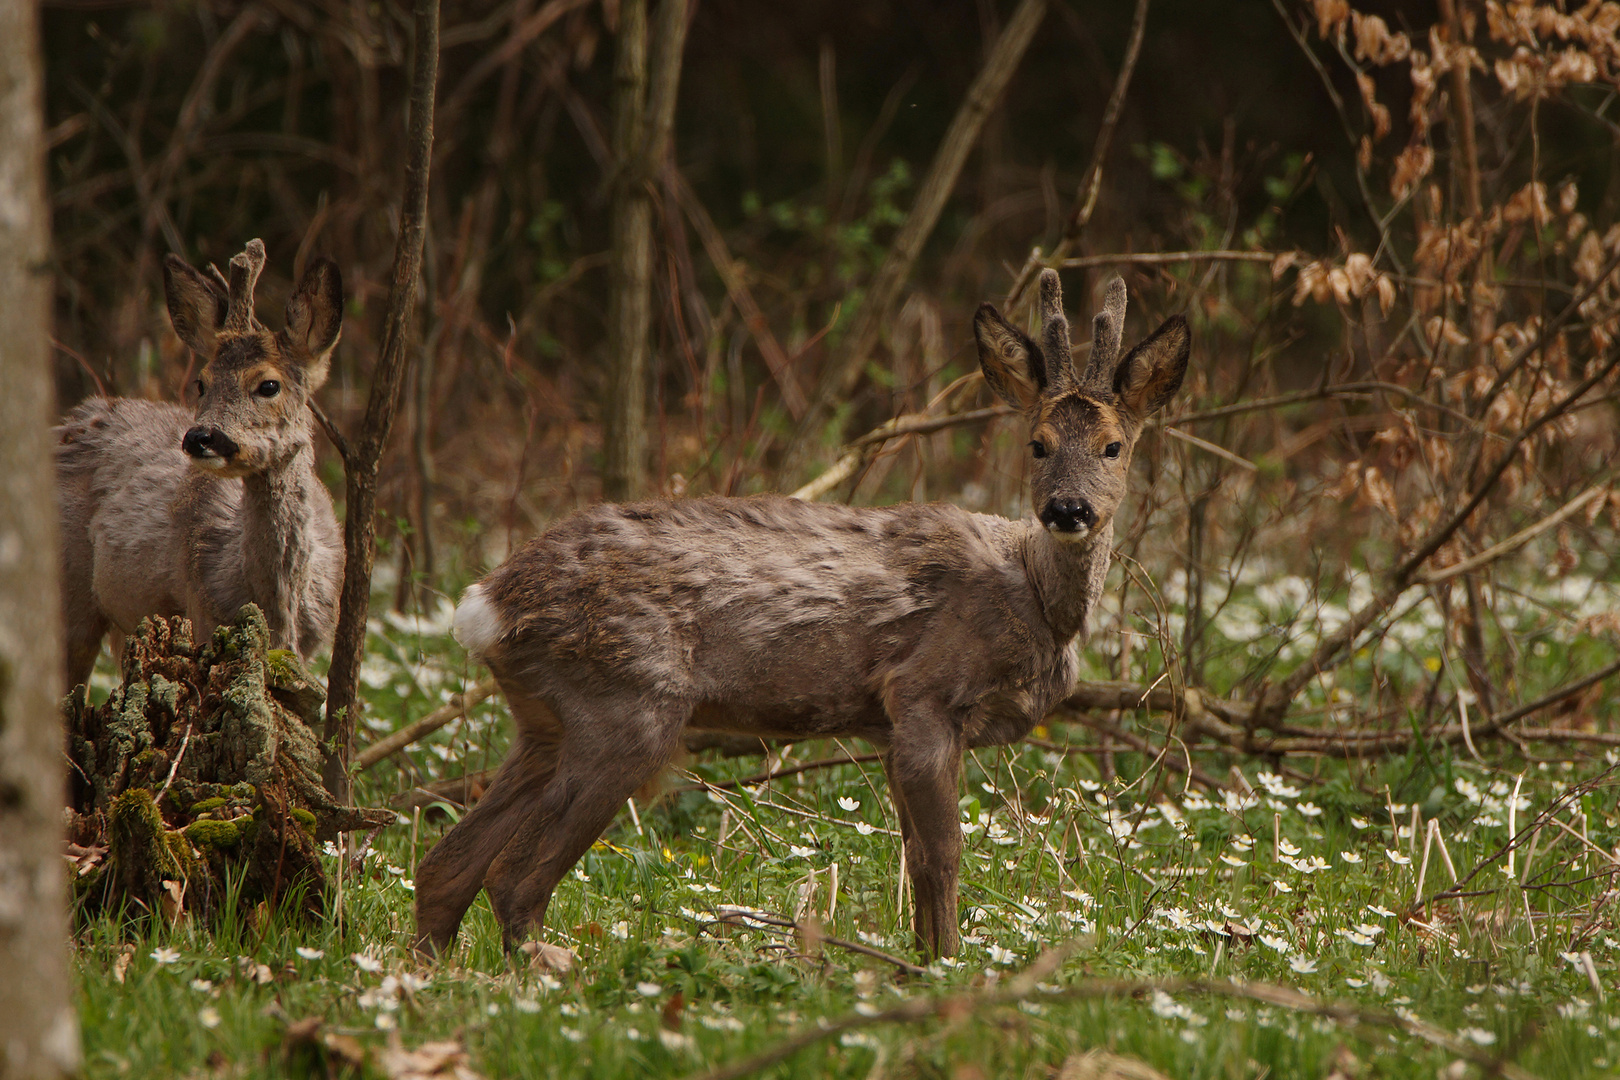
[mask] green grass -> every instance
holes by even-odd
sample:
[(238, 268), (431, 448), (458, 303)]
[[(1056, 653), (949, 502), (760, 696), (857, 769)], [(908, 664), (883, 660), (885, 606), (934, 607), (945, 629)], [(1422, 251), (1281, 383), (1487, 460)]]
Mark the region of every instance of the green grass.
[[(880, 769), (849, 764), (729, 793), (683, 790), (689, 779), (672, 773), (664, 797), (621, 817), (556, 892), (543, 937), (578, 953), (577, 969), (561, 976), (508, 965), (490, 909), (480, 897), (445, 963), (425, 970), (410, 958), (412, 867), (451, 823), (423, 823), (415, 852), (410, 825), (387, 829), (344, 890), (343, 919), (308, 924), (285, 912), (232, 910), (213, 928), (99, 918), (81, 928), (76, 955), (88, 1076), (307, 1075), (279, 1053), (288, 1022), (312, 1016), (367, 1047), (459, 1039), (484, 1076), (679, 1076), (743, 1059), (823, 1020), (1003, 984), (1051, 946), (1077, 939), (1073, 953), (1022, 1002), (957, 1010), (914, 1024), (872, 1024), (806, 1048), (765, 1072), (768, 1076), (1047, 1076), (1071, 1054), (1096, 1046), (1140, 1058), (1171, 1077), (1325, 1076), (1353, 1053), (1363, 1076), (1432, 1078), (1458, 1060), (1458, 1045), (1547, 1077), (1606, 1076), (1620, 1069), (1620, 1011), (1598, 997), (1578, 952), (1588, 952), (1601, 984), (1614, 991), (1620, 946), (1605, 902), (1620, 834), (1614, 786), (1597, 786), (1556, 815), (1592, 845), (1549, 825), (1528, 868), (1517, 851), (1514, 881), (1492, 865), (1469, 886), (1493, 893), (1437, 905), (1426, 926), (1397, 917), (1413, 903), (1424, 837), (1404, 835), (1413, 811), (1438, 822), (1454, 865), (1465, 874), (1506, 842), (1509, 795), (1520, 784), (1519, 827), (1607, 764), (1598, 757), (1577, 765), (1451, 755), (1419, 746), (1403, 757), (1344, 766), (1321, 761), (1313, 781), (1270, 775), (1263, 764), (1241, 763), (1255, 798), (1204, 796), (1131, 754), (1119, 755), (1120, 781), (1102, 785), (1092, 756), (1021, 747), (969, 757), (963, 791), (963, 953), (917, 977), (833, 944), (806, 958), (792, 939), (714, 922), (719, 905), (816, 914), (827, 934), (915, 960), (897, 890), (900, 851)], [(479, 675), (446, 636), (444, 616), (376, 620), (364, 679), (372, 721), (387, 729), (421, 715)], [(1344, 1024), (1276, 1005), (1205, 994), (1066, 998), (1098, 979), (1212, 978), (1274, 984), (1414, 1022), (1453, 1040), (1449, 1049), (1397, 1027)], [(1524, 638), (1523, 699), (1612, 654), (1611, 645), (1569, 629), (1583, 599), (1562, 612), (1528, 604), (1502, 624)], [(1429, 678), (1442, 635), (1416, 610), (1340, 679), (1358, 697)], [(421, 780), (496, 763), (505, 744), (504, 706), (492, 701), (411, 751)], [(1278, 643), (1241, 611), (1217, 619), (1210, 638), (1231, 681)], [(409, 781), (390, 764), (360, 778), (360, 800), (378, 804)], [(756, 772), (758, 758), (692, 763), (710, 781)], [(1233, 596), (1269, 622), (1268, 593), (1243, 586)], [(1451, 882), (1437, 849), (1427, 864), (1425, 893)], [(837, 753), (831, 743), (794, 746), (795, 761)], [(1284, 646), (1297, 651), (1312, 631), (1302, 625)]]

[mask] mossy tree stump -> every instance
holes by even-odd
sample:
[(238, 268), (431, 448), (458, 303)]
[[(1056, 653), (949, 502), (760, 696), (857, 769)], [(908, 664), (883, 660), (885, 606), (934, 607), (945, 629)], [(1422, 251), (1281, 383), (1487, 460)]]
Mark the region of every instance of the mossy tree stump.
[(393, 812), (335, 805), (322, 784), (322, 752), (316, 735), (325, 692), (292, 652), (269, 649), (269, 630), (260, 609), (250, 604), (202, 645), (193, 642), (190, 623), (182, 617), (149, 617), (125, 644), (121, 684), (101, 706), (89, 706), (83, 685), (62, 701), (72, 767), (73, 839), (81, 845), (105, 845), (107, 863), (78, 878), (79, 897), (95, 905), (133, 900), (151, 909), (210, 911), (227, 896), (227, 882), (240, 882), (237, 902), (278, 901), (296, 894), (311, 913), (323, 908), (326, 882), (315, 845), (339, 832), (394, 822)]

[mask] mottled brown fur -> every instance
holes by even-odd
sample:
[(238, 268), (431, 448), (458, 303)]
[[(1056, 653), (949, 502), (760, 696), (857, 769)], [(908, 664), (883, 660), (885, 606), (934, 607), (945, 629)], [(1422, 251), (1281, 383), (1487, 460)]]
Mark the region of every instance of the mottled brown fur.
[[(424, 860), (417, 875), (417, 947), (436, 954), (449, 944), (481, 883), (511, 946), (542, 922), (552, 891), (635, 789), (667, 763), (687, 727), (780, 737), (859, 736), (881, 747), (915, 892), (917, 944), (928, 954), (951, 955), (957, 947), (958, 779), (965, 749), (1018, 741), (1074, 686), (1078, 646), (1111, 556), (1112, 517), (1123, 493), (1130, 455), (1104, 456), (1109, 440), (1129, 445), (1140, 429), (1139, 398), (1077, 388), (1055, 274), (1043, 275), (1044, 351), (985, 305), (976, 320), (982, 367), (998, 394), (1027, 408), (1033, 430), (1054, 443), (1032, 472), (1036, 507), (1086, 502), (1054, 523), (1009, 520), (939, 504), (860, 509), (767, 496), (597, 506), (559, 523), (467, 592), (457, 612), (457, 634), (494, 672), (518, 720), (515, 745), (491, 791)], [(1149, 350), (1142, 362), (1174, 369), (1148, 381), (1156, 388), (1179, 382), (1188, 357), (1185, 323), (1156, 336), (1178, 348)]]
[(330, 496), (315, 474), (309, 396), (325, 381), (330, 354), (341, 331), (342, 288), (336, 265), (325, 259), (314, 261), (288, 303), (286, 328), (271, 334), (252, 315), (252, 288), (263, 262), (263, 246), (256, 241), (232, 261), (232, 280), (224, 287), (171, 254), (165, 265), (165, 294), (175, 332), (203, 359), (196, 413), (178, 406), (131, 399), (92, 398), (72, 410), (58, 429), (57, 472), (63, 547), (63, 588), (69, 686), (86, 680), (109, 628), (117, 652), (143, 616), (185, 614), (202, 638), (251, 600), (264, 611), (275, 648), (293, 648), (306, 658), (331, 637), (342, 564), (341, 546)]

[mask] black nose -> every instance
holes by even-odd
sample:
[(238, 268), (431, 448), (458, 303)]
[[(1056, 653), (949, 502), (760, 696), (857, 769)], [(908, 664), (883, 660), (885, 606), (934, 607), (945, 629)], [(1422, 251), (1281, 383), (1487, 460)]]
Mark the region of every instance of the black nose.
[(238, 446), (224, 433), (218, 429), (199, 426), (187, 431), (182, 441), (182, 448), (185, 453), (195, 458), (218, 457), (228, 459), (234, 456), (238, 451)]
[(1075, 532), (1082, 528), (1089, 529), (1096, 524), (1097, 516), (1095, 511), (1088, 501), (1081, 499), (1051, 499), (1039, 517), (1043, 525), (1065, 532)]

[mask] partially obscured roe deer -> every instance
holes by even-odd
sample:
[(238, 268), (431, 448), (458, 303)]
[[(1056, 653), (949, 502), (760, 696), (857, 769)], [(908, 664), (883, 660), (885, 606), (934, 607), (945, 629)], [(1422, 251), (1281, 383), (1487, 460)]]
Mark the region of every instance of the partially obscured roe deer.
[(964, 750), (1019, 741), (1074, 686), (1078, 645), (1108, 570), (1115, 513), (1126, 490), (1132, 451), (1145, 420), (1179, 389), (1188, 362), (1190, 337), (1185, 319), (1175, 316), (1120, 359), (1125, 287), (1112, 280), (1085, 371), (1075, 370), (1056, 272), (1041, 275), (1042, 340), (1037, 344), (984, 304), (974, 318), (980, 364), (995, 393), (1024, 411), (1031, 429), (1033, 520), (1013, 521), (938, 504), (858, 509), (773, 496), (597, 506), (555, 526), (465, 593), (455, 615), (457, 637), (489, 665), (513, 709), (516, 740), (489, 792), (420, 864), (416, 883), (417, 949), (442, 952), (480, 888), (486, 888), (510, 949), (542, 922), (553, 890), (634, 791), (671, 759), (686, 727), (792, 739), (858, 736), (880, 746), (913, 883), (917, 945), (927, 954), (952, 955), (958, 947), (959, 781)]
[(91, 398), (72, 410), (58, 430), (57, 471), (63, 547), (62, 582), (68, 685), (86, 681), (107, 631), (113, 630), (115, 656), (143, 616), (188, 615), (200, 640), (250, 600), (264, 610), (274, 647), (293, 649), (306, 658), (331, 636), (342, 569), (342, 549), (330, 495), (316, 475), (309, 397), (324, 381), (342, 323), (342, 283), (336, 264), (324, 258), (313, 262), (287, 303), (285, 329), (272, 334), (253, 317), (253, 292), (266, 255), (256, 239), (230, 262), (230, 279), (202, 274), (173, 254), (163, 265), (167, 308), (179, 339), (203, 360), (195, 413), (176, 405), (123, 398)]

